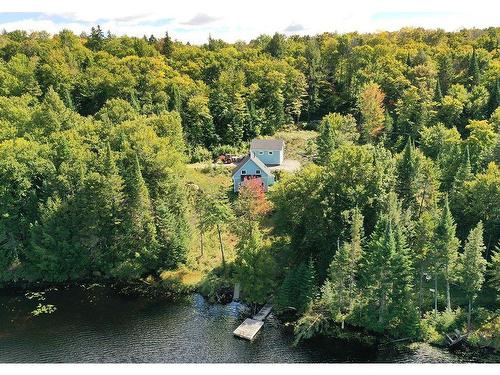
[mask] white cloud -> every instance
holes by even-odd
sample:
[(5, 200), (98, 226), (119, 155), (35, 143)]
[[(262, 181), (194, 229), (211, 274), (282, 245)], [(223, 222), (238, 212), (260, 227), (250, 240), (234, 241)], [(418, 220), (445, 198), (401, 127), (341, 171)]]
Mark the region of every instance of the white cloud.
[[(153, 34), (161, 37), (167, 29), (175, 39), (197, 43), (206, 42), (209, 33), (214, 37), (230, 41), (241, 39), (249, 40), (263, 33), (270, 34), (286, 30), (300, 34), (311, 34), (329, 31), (347, 32), (352, 31), (366, 32), (380, 30), (396, 30), (405, 26), (420, 26), (430, 28), (443, 28), (447, 30), (456, 30), (462, 27), (479, 27), (498, 26), (499, 7), (494, 0), (475, 0), (472, 8), (469, 1), (437, 0), (350, 0), (346, 1), (298, 0), (279, 1), (265, 0), (242, 1), (228, 0), (183, 0), (174, 4), (165, 0), (117, 1), (90, 0), (74, 2), (55, 0), (23, 0), (1, 0), (0, 29), (44, 30), (53, 33), (65, 28), (77, 32), (88, 31), (91, 25), (99, 23), (104, 30), (119, 35), (125, 34), (138, 36)], [(2, 21), (2, 12), (41, 12), (48, 16), (43, 19), (31, 18)]]

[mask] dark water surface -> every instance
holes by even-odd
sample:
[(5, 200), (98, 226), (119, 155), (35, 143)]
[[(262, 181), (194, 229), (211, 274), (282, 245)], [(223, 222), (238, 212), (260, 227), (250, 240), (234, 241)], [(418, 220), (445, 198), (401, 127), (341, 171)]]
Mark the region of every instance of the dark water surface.
[[(407, 349), (384, 348), (380, 349), (361, 347), (331, 340), (317, 341), (293, 347), (291, 332), (271, 316), (253, 342), (244, 341), (233, 337), (232, 332), (245, 317), (245, 307), (237, 303), (221, 306), (207, 303), (201, 295), (195, 294), (179, 302), (155, 301), (139, 298), (134, 299), (118, 296), (99, 286), (91, 287), (74, 287), (50, 291), (34, 297), (23, 293), (0, 294), (0, 362), (224, 362), (388, 362), (461, 362), (465, 361), (496, 362), (499, 358), (495, 356), (466, 354), (457, 355), (425, 345), (420, 345)], [(42, 314), (35, 316), (31, 313), (39, 303), (43, 305), (52, 304), (58, 309), (51, 314)]]

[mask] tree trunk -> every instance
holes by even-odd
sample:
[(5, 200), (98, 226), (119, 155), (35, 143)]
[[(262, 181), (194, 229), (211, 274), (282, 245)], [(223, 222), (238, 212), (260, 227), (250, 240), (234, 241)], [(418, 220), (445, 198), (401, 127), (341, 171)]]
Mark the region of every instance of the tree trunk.
[(451, 311), (451, 300), (450, 291), (450, 287), (448, 279), (446, 281), (446, 289), (447, 307), (447, 311)]
[(200, 259), (204, 254), (204, 237), (203, 232), (200, 232)]
[(434, 313), (435, 317), (437, 317), (438, 301), (437, 281), (437, 273), (436, 271), (434, 278)]
[(422, 264), (420, 267), (420, 271), (419, 290), (419, 311), (420, 317), (422, 314), (423, 294), (423, 280), (424, 274), (423, 270), (424, 268)]
[(469, 297), (468, 315), (468, 322), (467, 329), (469, 333), (471, 329), (471, 321), (472, 303), (472, 297)]
[(222, 239), (221, 233), (220, 226), (221, 225), (217, 224), (217, 228), (220, 245), (221, 254), (222, 258), (222, 263), (224, 270), (226, 265), (225, 261), (225, 258)]
[(384, 292), (381, 297), (380, 303), (379, 316), (378, 322), (381, 324), (383, 323), (383, 314), (385, 307), (385, 292)]

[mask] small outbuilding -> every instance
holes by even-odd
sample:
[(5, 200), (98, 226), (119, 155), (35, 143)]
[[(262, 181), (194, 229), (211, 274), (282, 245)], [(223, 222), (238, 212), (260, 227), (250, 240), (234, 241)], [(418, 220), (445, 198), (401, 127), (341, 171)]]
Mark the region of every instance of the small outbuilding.
[(280, 139), (253, 139), (250, 145), (250, 152), (253, 156), (258, 158), (267, 166), (277, 166), (282, 164), (284, 159), (284, 141)]

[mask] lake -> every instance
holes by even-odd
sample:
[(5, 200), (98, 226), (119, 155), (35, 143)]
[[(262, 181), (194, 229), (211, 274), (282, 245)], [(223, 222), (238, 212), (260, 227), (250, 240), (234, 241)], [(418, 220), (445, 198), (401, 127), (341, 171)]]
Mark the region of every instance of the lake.
[[(453, 354), (448, 351), (421, 344), (408, 348), (384, 347), (380, 348), (364, 347), (324, 339), (293, 346), (293, 336), (289, 329), (271, 315), (254, 341), (249, 342), (233, 337), (232, 332), (246, 317), (246, 307), (238, 302), (226, 305), (210, 304), (200, 294), (193, 294), (180, 301), (156, 301), (145, 298), (131, 298), (120, 296), (106, 288), (98, 286), (81, 286), (53, 289), (41, 294), (21, 292), (0, 292), (0, 362), (118, 362), (159, 363), (204, 362), (235, 363), (258, 362), (262, 363), (311, 362), (317, 363), (340, 362), (498, 362), (498, 356), (470, 353)], [(49, 314), (45, 313), (35, 316), (31, 313), (40, 305), (55, 305), (56, 310)]]

